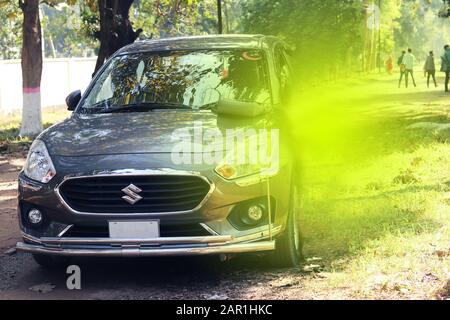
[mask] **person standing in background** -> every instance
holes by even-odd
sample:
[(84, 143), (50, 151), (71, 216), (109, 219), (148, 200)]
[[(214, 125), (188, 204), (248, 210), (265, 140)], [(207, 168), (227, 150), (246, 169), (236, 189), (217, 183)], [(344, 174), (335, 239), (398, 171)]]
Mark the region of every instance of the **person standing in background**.
[(436, 71), (435, 64), (434, 55), (433, 51), (430, 51), (428, 57), (427, 55), (426, 61), (424, 67), (424, 71), (427, 77), (427, 87), (429, 88), (430, 77), (432, 77), (436, 88), (437, 86), (435, 75)]
[(387, 73), (391, 75), (393, 71), (393, 61), (392, 56), (389, 56), (387, 60), (385, 61), (385, 65)]
[(386, 67), (386, 69), (387, 73), (392, 74), (392, 72), (394, 69), (394, 62), (392, 60), (392, 56), (389, 56), (384, 63), (384, 64)]
[(415, 62), (415, 57), (412, 53), (412, 49), (410, 48), (409, 48), (407, 53), (405, 54), (403, 58), (402, 63), (405, 67), (405, 76), (406, 88), (408, 88), (408, 79), (410, 74), (412, 79), (414, 86), (415, 87), (416, 87), (415, 78), (414, 80), (414, 75), (413, 71)]
[(403, 59), (406, 53), (406, 51), (402, 51), (402, 53), (400, 57), (398, 58), (397, 63), (398, 66), (400, 71), (400, 77), (398, 87), (400, 88), (403, 77), (405, 73), (405, 67), (403, 63)]
[(442, 57), (441, 58), (442, 60), (441, 71), (445, 73), (445, 92), (449, 92), (449, 88), (448, 87), (450, 79), (450, 45), (446, 45), (444, 48), (444, 53)]

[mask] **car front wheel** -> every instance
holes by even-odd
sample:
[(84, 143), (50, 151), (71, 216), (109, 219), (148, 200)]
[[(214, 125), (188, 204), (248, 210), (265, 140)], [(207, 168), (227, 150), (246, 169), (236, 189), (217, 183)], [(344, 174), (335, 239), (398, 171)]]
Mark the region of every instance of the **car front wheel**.
[(303, 253), (303, 239), (299, 223), (299, 211), (298, 188), (292, 185), (291, 190), (289, 210), (286, 227), (284, 233), (276, 238), (275, 251), (270, 256), (271, 264), (277, 267), (294, 267), (299, 265), (304, 260)]

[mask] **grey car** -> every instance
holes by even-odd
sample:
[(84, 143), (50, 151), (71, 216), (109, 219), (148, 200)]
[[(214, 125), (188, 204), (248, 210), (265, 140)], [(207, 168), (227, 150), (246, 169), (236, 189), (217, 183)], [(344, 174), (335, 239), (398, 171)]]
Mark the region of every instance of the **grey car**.
[[(94, 256), (133, 257), (217, 254), (227, 256), (244, 253), (257, 253), (265, 256), (276, 265), (291, 266), (298, 264), (302, 256), (302, 243), (297, 214), (297, 188), (294, 182), (295, 167), (286, 132), (285, 108), (291, 70), (289, 48), (278, 38), (259, 35), (222, 36), (182, 37), (138, 42), (123, 48), (113, 55), (97, 73), (82, 96), (80, 90), (69, 95), (66, 102), (72, 114), (68, 119), (45, 130), (32, 144), (24, 168), (19, 177), (18, 209), (23, 241), (16, 244), (18, 250), (31, 253), (39, 264), (49, 267), (76, 256)], [(251, 145), (260, 151), (263, 145), (272, 151), (277, 150), (276, 159), (271, 152), (268, 163), (257, 160), (230, 161), (230, 154), (236, 155), (242, 150), (234, 146), (250, 145), (256, 135), (269, 132), (269, 139), (260, 139)], [(229, 140), (236, 143), (228, 148)]]

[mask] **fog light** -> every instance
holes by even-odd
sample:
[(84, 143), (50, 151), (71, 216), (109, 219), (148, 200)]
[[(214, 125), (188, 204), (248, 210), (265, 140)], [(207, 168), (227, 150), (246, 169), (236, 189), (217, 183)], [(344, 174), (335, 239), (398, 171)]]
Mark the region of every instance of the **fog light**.
[(40, 210), (36, 209), (31, 209), (28, 213), (28, 219), (31, 224), (36, 225), (40, 224), (42, 222), (43, 218), (43, 216)]
[[(240, 231), (248, 230), (254, 228), (263, 226), (268, 224), (269, 219), (267, 201), (267, 195), (262, 197), (253, 199), (242, 202), (234, 206), (227, 218), (227, 219), (234, 228)], [(272, 208), (276, 207), (275, 206), (275, 199), (271, 199)], [(272, 220), (273, 221), (275, 210), (272, 210)]]
[(249, 219), (255, 222), (256, 222), (260, 221), (263, 216), (263, 209), (261, 206), (257, 205), (253, 205), (248, 208), (247, 216), (248, 214)]
[(243, 223), (248, 226), (254, 226), (260, 223), (263, 219), (265, 215), (265, 207), (261, 205), (250, 205), (246, 210), (242, 210), (240, 218)]

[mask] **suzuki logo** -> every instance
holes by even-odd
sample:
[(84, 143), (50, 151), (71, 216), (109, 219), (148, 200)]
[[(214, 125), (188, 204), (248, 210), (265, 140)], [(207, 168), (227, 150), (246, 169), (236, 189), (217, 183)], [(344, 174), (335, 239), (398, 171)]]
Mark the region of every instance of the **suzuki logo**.
[(142, 190), (136, 186), (132, 184), (130, 184), (130, 185), (123, 189), (121, 191), (125, 193), (126, 195), (121, 198), (126, 201), (130, 204), (133, 205), (144, 198), (137, 194), (143, 191)]

